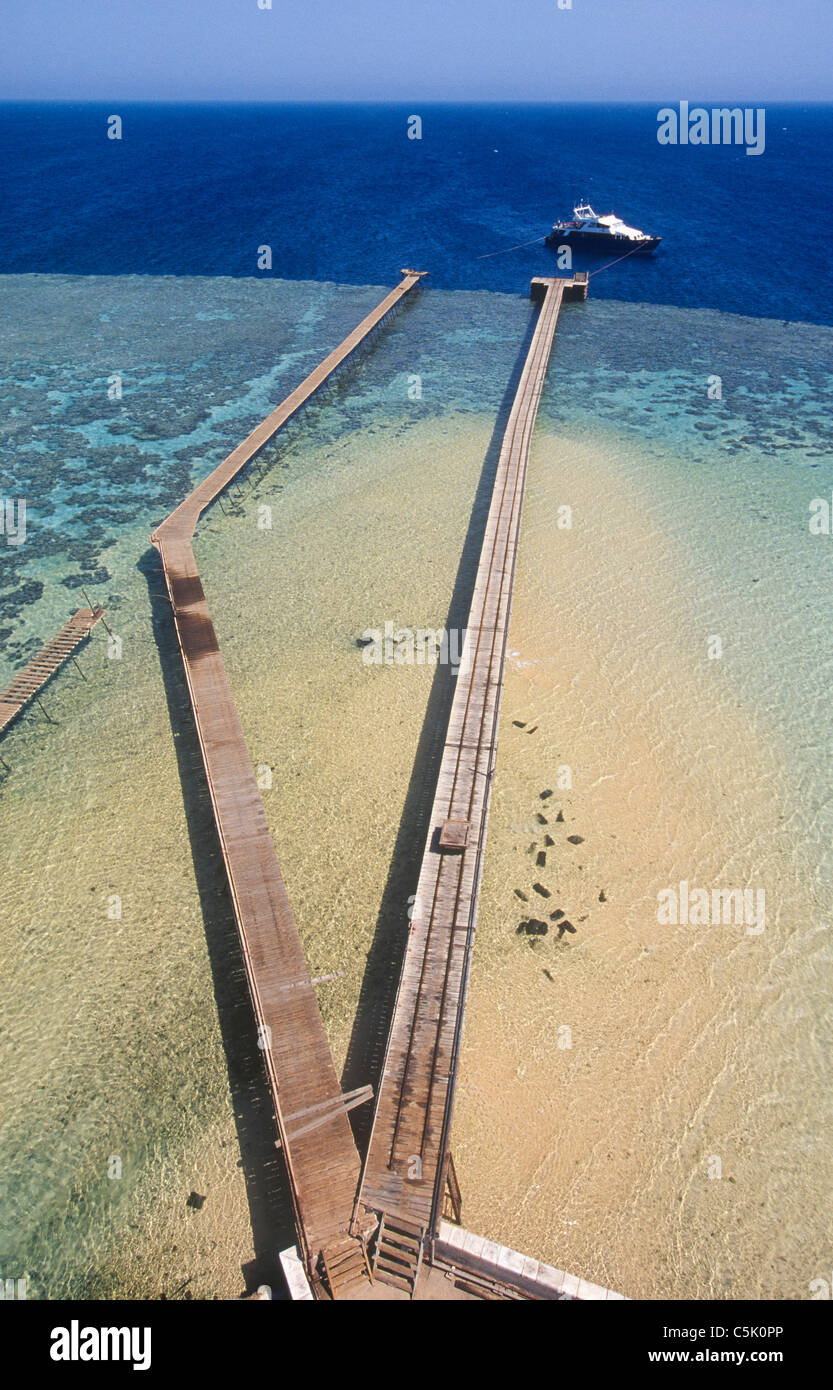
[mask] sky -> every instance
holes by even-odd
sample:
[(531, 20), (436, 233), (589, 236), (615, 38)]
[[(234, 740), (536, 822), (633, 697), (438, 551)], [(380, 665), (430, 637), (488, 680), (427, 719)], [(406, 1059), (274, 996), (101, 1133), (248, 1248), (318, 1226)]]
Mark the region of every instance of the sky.
[(645, 101), (714, 100), (750, 103), (833, 100), (833, 0), (570, 0), (501, 0), (270, 0), (226, 0), (0, 0), (0, 100), (321, 101)]

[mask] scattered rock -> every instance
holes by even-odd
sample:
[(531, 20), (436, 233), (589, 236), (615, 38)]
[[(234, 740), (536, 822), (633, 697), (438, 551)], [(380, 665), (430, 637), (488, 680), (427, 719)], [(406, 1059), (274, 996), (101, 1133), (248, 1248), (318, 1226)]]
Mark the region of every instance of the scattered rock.
[(545, 936), (549, 930), (548, 924), (538, 919), (526, 919), (520, 923), (516, 933), (534, 937)]
[(558, 921), (566, 916), (565, 912), (561, 909), (557, 909), (550, 914), (551, 920)]
[(523, 729), (527, 726), (524, 721), (513, 720), (512, 722), (515, 727)]
[(564, 820), (563, 812), (560, 809), (556, 817), (556, 822), (561, 824)]
[(536, 858), (536, 867), (546, 867), (547, 860), (546, 851), (539, 851)]
[(543, 972), (548, 979), (552, 982), (554, 982), (554, 977), (548, 969), (544, 968)]
[(374, 640), (373, 637), (362, 637), (364, 636), (355, 638), (355, 645), (360, 649), (372, 644)]
[(552, 789), (546, 789), (539, 794), (540, 799), (545, 800), (553, 795)]
[(578, 845), (584, 842), (584, 837), (576, 835), (572, 835), (567, 837), (568, 842), (575, 845)]
[(540, 825), (547, 825), (548, 821), (546, 817), (540, 812), (535, 816)]
[(538, 726), (534, 726), (526, 731), (530, 734), (532, 734), (537, 731)]
[(603, 903), (607, 902), (607, 898), (604, 890), (600, 890), (598, 902)]
[(564, 919), (558, 924), (559, 938), (560, 940), (565, 932), (576, 933), (576, 929), (568, 920)]
[(545, 898), (551, 897), (551, 892), (542, 883), (537, 882), (533, 884), (533, 890), (541, 896)]
[(545, 844), (548, 848), (554, 846), (555, 842), (553, 838), (548, 834), (545, 837)]
[(515, 896), (519, 898), (522, 902), (528, 902), (529, 900), (528, 895), (523, 892), (523, 891), (516, 888), (514, 891)]
[(201, 1210), (206, 1200), (206, 1196), (198, 1193), (192, 1190), (187, 1200), (186, 1205), (195, 1210)]

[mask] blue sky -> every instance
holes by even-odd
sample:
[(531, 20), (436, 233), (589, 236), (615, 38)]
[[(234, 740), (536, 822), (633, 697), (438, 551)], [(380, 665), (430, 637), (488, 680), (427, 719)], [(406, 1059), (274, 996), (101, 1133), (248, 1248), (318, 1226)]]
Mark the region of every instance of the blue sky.
[(0, 99), (343, 101), (575, 101), (715, 99), (745, 102), (833, 99), (833, 0), (573, 0), (571, 9), (559, 9), (559, 0), (272, 0), (272, 9), (259, 9), (257, 0), (0, 0)]

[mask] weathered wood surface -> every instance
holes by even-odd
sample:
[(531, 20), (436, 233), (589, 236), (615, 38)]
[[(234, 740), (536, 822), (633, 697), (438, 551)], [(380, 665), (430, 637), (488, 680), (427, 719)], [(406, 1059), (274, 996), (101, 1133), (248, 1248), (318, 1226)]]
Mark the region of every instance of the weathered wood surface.
[(247, 975), (267, 1067), (280, 1142), (288, 1170), (299, 1234), (307, 1265), (313, 1272), (321, 1250), (348, 1236), (361, 1165), (321, 1016), (198, 570), (191, 541), (200, 514), (328, 379), (421, 279), (418, 272), (404, 272), (402, 282), (158, 527), (151, 538), (160, 552), (237, 922)]
[(331, 377), (409, 292), (419, 285), (425, 272), (406, 270), (400, 283), (308, 376), (305, 380), (230, 453), (189, 495), (157, 529), (155, 535), (163, 539), (175, 535), (191, 537), (200, 515), (228, 485), (240, 471), (266, 448), (280, 428), (303, 408), (325, 382)]
[(9, 725), (27, 703), (36, 698), (45, 685), (86, 639), (92, 629), (102, 618), (105, 610), (101, 607), (79, 609), (60, 631), (43, 649), (15, 674), (10, 684), (0, 694), (0, 734)]
[[(506, 429), (495, 480), (419, 880), (357, 1208), (358, 1225), (368, 1211), (433, 1227), (439, 1218), (454, 1087), (474, 933), (498, 725), (514, 575), (530, 443), (564, 291), (575, 293), (572, 280), (540, 281), (542, 306)], [(444, 848), (441, 842), (463, 838), (443, 833), (448, 821), (469, 823), (464, 849)]]

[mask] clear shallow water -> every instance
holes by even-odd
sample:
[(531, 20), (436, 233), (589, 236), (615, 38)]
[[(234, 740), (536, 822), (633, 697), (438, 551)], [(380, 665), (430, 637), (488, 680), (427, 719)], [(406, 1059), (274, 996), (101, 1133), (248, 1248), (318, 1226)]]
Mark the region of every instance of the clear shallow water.
[[(487, 869), (454, 1144), (471, 1226), (631, 1293), (799, 1297), (831, 1260), (825, 1218), (830, 1172), (826, 1156), (831, 828), (825, 750), (829, 743), (829, 538), (808, 535), (808, 502), (833, 486), (825, 423), (833, 365), (833, 332), (823, 328), (594, 300), (564, 311), (533, 452)], [(85, 654), (88, 683), (67, 672), (48, 692), (55, 728), (28, 716), (3, 743), (13, 773), (0, 786), (4, 854), (2, 1252), (27, 1268), (42, 1295), (120, 1293), (233, 1296), (269, 1222), (287, 1221), (279, 1180), (263, 1195), (246, 1186), (266, 1149), (256, 1054), (195, 752), (179, 714), (185, 697), (153, 570), (139, 570), (151, 526), (380, 296), (377, 288), (233, 281), (5, 277), (4, 419), (16, 430), (5, 494), (32, 496), (29, 539), (21, 550), (3, 549), (7, 670), (76, 606), (78, 577), (109, 607), (125, 656), (110, 662), (102, 633)], [(205, 519), (198, 538), (200, 564), (255, 764), (274, 771), (265, 802), (314, 975), (335, 1052), (351, 1085), (367, 1080), (374, 1020), (395, 976), (425, 805), (408, 789), (429, 700), (431, 667), (364, 667), (354, 638), (369, 625), (441, 626), (446, 617), (482, 466), (531, 312), (520, 296), (430, 292), (409, 309), (276, 456), (257, 494)], [(762, 938), (657, 927), (655, 891), (682, 878), (723, 886), (765, 884), (769, 925)], [(582, 854), (559, 841), (533, 874), (530, 823), (562, 763), (574, 767), (574, 790), (559, 800)], [(569, 938), (518, 936), (532, 877), (544, 881), (578, 928)], [(726, 1181), (703, 1182), (703, 1160), (722, 1155)], [(106, 378), (123, 370), (123, 401), (107, 401)], [(705, 638), (723, 636), (723, 660), (706, 661)], [(574, 530), (557, 529), (557, 507), (574, 507)], [(707, 377), (723, 376), (723, 400), (707, 399)], [(572, 1050), (553, 1046), (563, 1023), (574, 1029)], [(185, 1206), (191, 1188), (208, 1196), (202, 1211)], [(272, 530), (257, 527), (259, 505), (272, 507)], [(423, 376), (422, 399), (407, 397), (412, 375)], [(123, 1178), (106, 1176), (112, 1155), (123, 1158)]]
[[(806, 560), (806, 538), (798, 533), (772, 548), (764, 521), (747, 517), (747, 496), (721, 479), (711, 488), (674, 486), (681, 455), (647, 458), (611, 435), (576, 444), (571, 434), (536, 439), (532, 481), (525, 529), (490, 847), (457, 1128), (461, 1180), (477, 1193), (466, 1217), (479, 1230), (496, 1225), (522, 1249), (547, 1234), (547, 1255), (637, 1296), (806, 1297), (812, 1270), (830, 1246), (824, 1223), (832, 1176), (824, 1140), (831, 1118), (824, 1080), (830, 1044), (830, 817), (826, 762), (817, 734), (830, 673), (818, 650), (818, 629), (829, 617), (823, 570), (794, 583)], [(759, 938), (736, 926), (659, 927), (656, 893), (683, 880), (708, 887), (756, 886), (766, 892), (767, 926)], [(769, 479), (755, 497), (788, 513), (792, 499), (782, 480)], [(531, 917), (549, 924), (545, 938), (516, 936), (512, 956), (506, 927)], [(568, 496), (580, 517), (573, 537), (557, 533), (555, 509)], [(557, 905), (577, 929), (559, 941), (548, 913)], [(706, 638), (723, 636), (723, 660), (707, 661)], [(536, 861), (547, 832), (556, 840), (543, 870)], [(573, 789), (558, 791), (558, 768), (572, 767)], [(720, 1182), (708, 1177), (715, 1157), (723, 1167)], [(559, 1043), (565, 1025), (573, 1034), (569, 1050)], [(550, 821), (546, 833), (534, 820), (541, 809)], [(535, 881), (553, 894), (542, 902)]]

